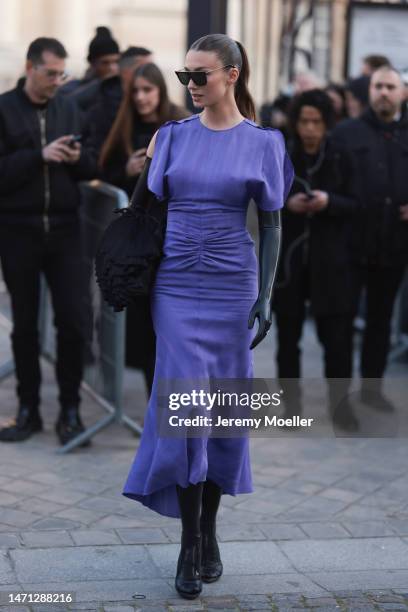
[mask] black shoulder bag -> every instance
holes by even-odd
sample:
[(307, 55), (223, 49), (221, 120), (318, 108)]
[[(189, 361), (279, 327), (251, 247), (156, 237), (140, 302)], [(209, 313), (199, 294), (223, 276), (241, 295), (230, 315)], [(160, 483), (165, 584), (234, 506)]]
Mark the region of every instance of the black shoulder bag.
[(150, 293), (159, 263), (162, 256), (167, 217), (167, 201), (158, 201), (156, 197), (147, 187), (147, 179), (151, 158), (146, 157), (146, 161), (130, 201), (129, 207), (115, 210), (121, 217), (116, 219), (106, 228), (99, 245), (95, 260), (96, 279), (102, 294), (107, 303), (112, 306), (115, 312), (120, 312), (140, 296), (145, 296)]

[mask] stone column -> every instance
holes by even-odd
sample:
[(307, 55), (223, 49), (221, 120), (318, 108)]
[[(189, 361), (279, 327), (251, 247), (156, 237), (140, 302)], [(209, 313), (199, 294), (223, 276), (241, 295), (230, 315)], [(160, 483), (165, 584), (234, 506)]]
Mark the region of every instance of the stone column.
[(19, 43), (20, 25), (20, 15), (21, 9), (20, 4), (20, 0), (2, 0), (0, 3), (0, 93), (14, 86), (17, 78), (22, 72), (24, 68), (24, 61), (25, 51)]
[(334, 0), (332, 14), (332, 35), (331, 58), (331, 68), (330, 72), (331, 80), (335, 82), (342, 82), (344, 79), (344, 72), (345, 50), (347, 30), (347, 24), (346, 17), (349, 1), (350, 0)]

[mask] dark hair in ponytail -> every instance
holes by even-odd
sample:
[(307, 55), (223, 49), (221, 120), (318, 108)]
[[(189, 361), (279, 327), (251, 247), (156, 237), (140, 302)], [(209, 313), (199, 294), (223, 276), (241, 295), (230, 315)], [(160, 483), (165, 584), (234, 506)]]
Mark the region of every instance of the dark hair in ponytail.
[(235, 86), (235, 99), (239, 110), (244, 117), (252, 120), (256, 120), (256, 114), (255, 105), (251, 95), (248, 89), (249, 72), (249, 64), (247, 55), (243, 45), (224, 34), (209, 34), (198, 39), (190, 46), (190, 50), (201, 51), (215, 52), (223, 65), (235, 65), (239, 70), (239, 77)]

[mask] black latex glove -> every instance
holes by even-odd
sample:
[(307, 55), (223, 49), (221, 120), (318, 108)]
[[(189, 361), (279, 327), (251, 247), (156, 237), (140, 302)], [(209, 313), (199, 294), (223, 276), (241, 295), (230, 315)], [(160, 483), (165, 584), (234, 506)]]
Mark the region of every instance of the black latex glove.
[(149, 169), (152, 159), (151, 157), (146, 156), (142, 171), (139, 176), (134, 190), (129, 203), (130, 208), (134, 206), (146, 206), (146, 197), (148, 194), (147, 180)]
[(280, 251), (281, 223), (281, 219), (280, 210), (269, 212), (258, 209), (259, 239), (260, 239), (259, 252), (259, 278), (260, 284), (258, 297), (251, 310), (249, 315), (248, 328), (252, 328), (257, 317), (258, 321), (258, 331), (249, 348), (254, 349), (265, 337), (271, 325), (271, 301), (272, 293)]

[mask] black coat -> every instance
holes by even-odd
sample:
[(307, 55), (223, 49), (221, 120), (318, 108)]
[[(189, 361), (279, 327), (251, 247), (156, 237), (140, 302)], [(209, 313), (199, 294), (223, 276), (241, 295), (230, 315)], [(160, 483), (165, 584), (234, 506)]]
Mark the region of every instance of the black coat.
[(103, 81), (97, 78), (87, 79), (76, 81), (71, 81), (61, 87), (58, 91), (58, 95), (64, 95), (72, 99), (83, 113), (89, 111), (96, 101)]
[[(49, 203), (48, 214), (51, 228), (71, 220), (76, 215), (80, 202), (78, 181), (95, 177), (96, 169), (87, 150), (83, 147), (79, 162), (75, 164), (55, 163), (45, 164), (42, 157), (41, 131), (38, 107), (32, 103), (22, 88), (17, 88), (0, 95), (0, 223), (22, 224), (42, 228), (46, 202), (46, 176), (45, 167), (48, 166), (49, 182)], [(62, 96), (56, 96), (48, 102), (45, 113), (46, 141), (48, 143), (63, 135), (80, 134), (82, 128), (77, 108), (73, 102)]]
[[(285, 205), (282, 214), (282, 246), (273, 298), (273, 307), (275, 311), (289, 315), (297, 315), (302, 307), (307, 296), (310, 300), (312, 313), (317, 316), (352, 312), (353, 304), (351, 269), (351, 227), (352, 219), (358, 207), (358, 202), (355, 196), (354, 172), (351, 158), (347, 151), (335, 146), (329, 139), (323, 145), (312, 173), (308, 174), (306, 159), (299, 144), (292, 147), (291, 156), (296, 176), (307, 180), (311, 188), (329, 192), (329, 202), (327, 208), (310, 216), (292, 213)], [(304, 186), (295, 179), (289, 197), (299, 192), (305, 192)]]
[(87, 134), (92, 151), (98, 156), (103, 144), (109, 133), (117, 115), (123, 96), (123, 91), (120, 76), (113, 76), (101, 82), (91, 105), (87, 108), (86, 115), (86, 122), (88, 126)]
[(404, 264), (408, 262), (408, 222), (399, 220), (399, 206), (408, 204), (408, 116), (404, 108), (400, 121), (389, 124), (380, 122), (371, 108), (358, 119), (348, 120), (338, 125), (332, 136), (349, 149), (353, 154), (357, 168), (361, 205), (359, 218), (355, 225), (354, 238), (353, 242), (356, 256), (361, 263), (373, 262), (386, 266)]
[[(107, 161), (101, 175), (103, 180), (116, 186), (124, 190), (130, 198), (136, 185), (138, 176), (129, 177), (126, 172), (126, 165), (128, 161), (128, 155), (122, 147), (118, 147)], [(147, 148), (153, 135), (159, 126), (157, 123), (144, 123), (139, 121), (135, 123), (132, 138), (132, 145), (134, 151), (141, 148)]]

